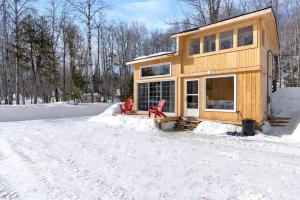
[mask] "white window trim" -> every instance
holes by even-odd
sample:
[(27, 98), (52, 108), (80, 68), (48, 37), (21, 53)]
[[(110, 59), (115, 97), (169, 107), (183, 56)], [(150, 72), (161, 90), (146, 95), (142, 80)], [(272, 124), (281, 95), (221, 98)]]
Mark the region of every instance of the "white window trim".
[[(167, 116), (170, 115), (172, 116), (173, 115), (177, 113), (176, 102), (176, 97), (177, 87), (177, 83), (176, 79), (167, 79), (163, 80), (157, 80), (141, 81), (137, 81), (137, 84), (142, 83), (160, 82), (173, 81), (174, 81), (174, 91), (175, 89), (174, 93), (175, 97), (174, 95), (174, 112), (164, 112)], [(138, 112), (143, 113), (148, 113), (148, 111), (145, 111), (137, 110)], [(150, 94), (149, 95), (150, 91), (148, 89), (148, 98)], [(138, 89), (138, 86), (137, 87)], [(149, 102), (149, 99), (148, 100)], [(137, 107), (138, 109), (138, 106)]]
[[(198, 112), (198, 117), (200, 117), (200, 79), (196, 78), (191, 78), (193, 79), (186, 79), (185, 82), (185, 98), (184, 96), (185, 100), (185, 116), (187, 113), (186, 114), (187, 110), (187, 95), (194, 96), (198, 96), (198, 109), (197, 107), (199, 114)], [(187, 82), (190, 81), (198, 81), (198, 94), (187, 94)]]
[[(170, 77), (172, 73), (172, 63), (170, 62), (164, 62), (166, 63), (161, 63), (149, 65), (141, 66), (139, 70), (139, 78), (142, 79), (147, 79), (161, 77)], [(150, 76), (142, 77), (142, 69), (145, 68), (153, 67), (161, 65), (166, 65), (167, 63), (170, 67), (170, 73), (168, 74), (162, 75)]]
[[(204, 77), (204, 111), (213, 112), (236, 112), (237, 98), (237, 87), (236, 74), (229, 74), (227, 75), (222, 75), (212, 76), (208, 76)], [(223, 78), (226, 77), (234, 77), (234, 108), (233, 110), (219, 109), (210, 109), (206, 108), (206, 81), (207, 79), (216, 78)]]

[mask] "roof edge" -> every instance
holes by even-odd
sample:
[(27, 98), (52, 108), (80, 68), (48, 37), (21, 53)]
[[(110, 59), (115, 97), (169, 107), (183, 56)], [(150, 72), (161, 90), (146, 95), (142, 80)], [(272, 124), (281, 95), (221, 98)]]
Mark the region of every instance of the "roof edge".
[(165, 58), (179, 54), (176, 52), (170, 52), (168, 53), (156, 55), (155, 54), (147, 56), (146, 56), (143, 58), (137, 59), (130, 61), (126, 62), (126, 65), (130, 65), (138, 63), (143, 62), (151, 61), (152, 60)]
[(193, 32), (201, 31), (201, 27), (202, 28), (213, 25), (226, 21), (227, 21), (244, 16), (252, 14), (263, 11), (270, 9), (271, 9), (271, 11), (274, 17), (274, 13), (273, 10), (271, 6), (270, 6), (257, 10), (245, 13), (235, 16), (228, 18), (212, 23), (207, 24), (200, 26), (189, 29), (176, 33), (175, 33), (171, 35), (171, 38), (174, 38), (179, 36), (183, 34), (189, 34), (191, 32), (195, 33)]

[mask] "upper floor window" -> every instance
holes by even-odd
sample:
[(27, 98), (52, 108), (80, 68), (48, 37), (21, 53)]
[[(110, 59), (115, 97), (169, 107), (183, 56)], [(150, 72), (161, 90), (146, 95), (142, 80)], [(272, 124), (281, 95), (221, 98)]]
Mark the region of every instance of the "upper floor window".
[(199, 54), (200, 52), (200, 38), (196, 38), (191, 40), (190, 39), (189, 46), (189, 55)]
[(146, 77), (163, 76), (167, 76), (171, 74), (171, 64), (169, 63), (163, 63), (165, 64), (161, 64), (150, 66), (141, 67), (140, 75), (142, 78)]
[(211, 52), (216, 50), (216, 35), (214, 34), (215, 35), (205, 36), (204, 39), (204, 52)]
[(221, 32), (220, 35), (220, 50), (231, 48), (233, 47), (233, 31), (231, 30), (232, 31)]
[(238, 46), (241, 46), (253, 44), (253, 27), (252, 25), (250, 26), (238, 29)]

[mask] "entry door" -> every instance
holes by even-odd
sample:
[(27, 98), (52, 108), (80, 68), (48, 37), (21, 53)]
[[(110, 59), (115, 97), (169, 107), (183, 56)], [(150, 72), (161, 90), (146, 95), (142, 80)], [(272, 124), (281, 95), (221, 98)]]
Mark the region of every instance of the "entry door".
[(186, 80), (186, 116), (195, 117), (199, 117), (199, 80), (192, 79), (194, 80)]

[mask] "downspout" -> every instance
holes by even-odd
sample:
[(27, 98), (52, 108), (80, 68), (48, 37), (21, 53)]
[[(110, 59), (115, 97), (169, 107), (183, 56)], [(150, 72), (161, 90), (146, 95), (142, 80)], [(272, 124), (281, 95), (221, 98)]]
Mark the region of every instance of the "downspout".
[(269, 104), (271, 101), (270, 95), (269, 92), (269, 63), (270, 65), (269, 60), (269, 56), (270, 54), (273, 58), (273, 55), (272, 50), (269, 49), (267, 52), (267, 119), (269, 116)]

